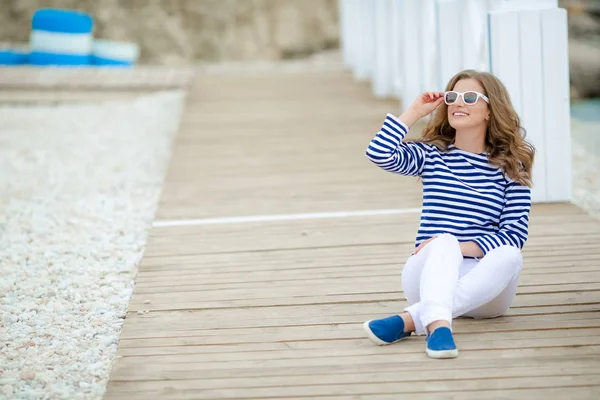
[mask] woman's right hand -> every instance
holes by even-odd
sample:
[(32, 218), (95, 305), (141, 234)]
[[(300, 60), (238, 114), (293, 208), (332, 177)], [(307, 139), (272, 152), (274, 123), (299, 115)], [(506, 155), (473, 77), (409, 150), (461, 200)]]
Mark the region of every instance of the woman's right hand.
[(413, 109), (416, 114), (422, 118), (434, 111), (444, 100), (444, 92), (426, 92), (417, 97), (417, 98), (409, 108)]
[(418, 96), (411, 106), (399, 117), (400, 120), (410, 127), (413, 123), (434, 111), (444, 100), (444, 92), (426, 92)]

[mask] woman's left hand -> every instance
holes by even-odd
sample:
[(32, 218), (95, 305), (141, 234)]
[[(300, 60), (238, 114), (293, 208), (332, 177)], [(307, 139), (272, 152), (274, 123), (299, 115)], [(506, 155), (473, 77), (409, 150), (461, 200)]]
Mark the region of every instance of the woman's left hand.
[(417, 247), (413, 253), (413, 255), (415, 255), (425, 246), (431, 241), (435, 239), (438, 236), (434, 236), (420, 243), (418, 247)]

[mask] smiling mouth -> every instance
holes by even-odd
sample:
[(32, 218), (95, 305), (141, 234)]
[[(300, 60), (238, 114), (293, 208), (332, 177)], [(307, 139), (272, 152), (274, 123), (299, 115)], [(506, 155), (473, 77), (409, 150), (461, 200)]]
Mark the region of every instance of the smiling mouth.
[(462, 112), (455, 112), (451, 114), (455, 117), (465, 117), (469, 115), (469, 114)]

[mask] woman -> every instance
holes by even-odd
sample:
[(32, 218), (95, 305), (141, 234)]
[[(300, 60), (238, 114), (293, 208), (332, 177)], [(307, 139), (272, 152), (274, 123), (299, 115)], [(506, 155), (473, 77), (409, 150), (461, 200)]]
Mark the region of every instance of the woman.
[[(504, 314), (509, 308), (515, 296), (522, 264), (521, 249), (527, 239), (530, 207), (531, 171), (535, 149), (522, 137), (520, 122), (503, 84), (492, 74), (467, 70), (453, 76), (444, 92), (429, 92), (422, 94), (398, 119), (388, 113), (382, 128), (371, 142), (366, 153), (369, 159), (384, 170), (404, 175), (421, 177), (423, 184), (423, 206), (414, 252), (408, 259), (402, 271), (402, 286), (409, 305), (402, 314), (365, 322), (364, 327), (369, 338), (378, 345), (391, 344), (415, 333), (426, 334), (426, 354), (433, 358), (453, 358), (459, 355), (451, 331), (452, 319), (456, 317), (491, 318)], [(419, 141), (402, 141), (411, 125), (436, 110)]]

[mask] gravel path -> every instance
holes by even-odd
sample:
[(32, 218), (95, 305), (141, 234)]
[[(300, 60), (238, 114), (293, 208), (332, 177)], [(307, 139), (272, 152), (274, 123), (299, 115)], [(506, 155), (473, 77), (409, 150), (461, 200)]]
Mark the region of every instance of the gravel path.
[(0, 321), (0, 399), (100, 399), (104, 392), (139, 262), (153, 218), (173, 139), (182, 109), (183, 96), (182, 92), (166, 92), (133, 99), (87, 104), (61, 104), (53, 106), (0, 107)]

